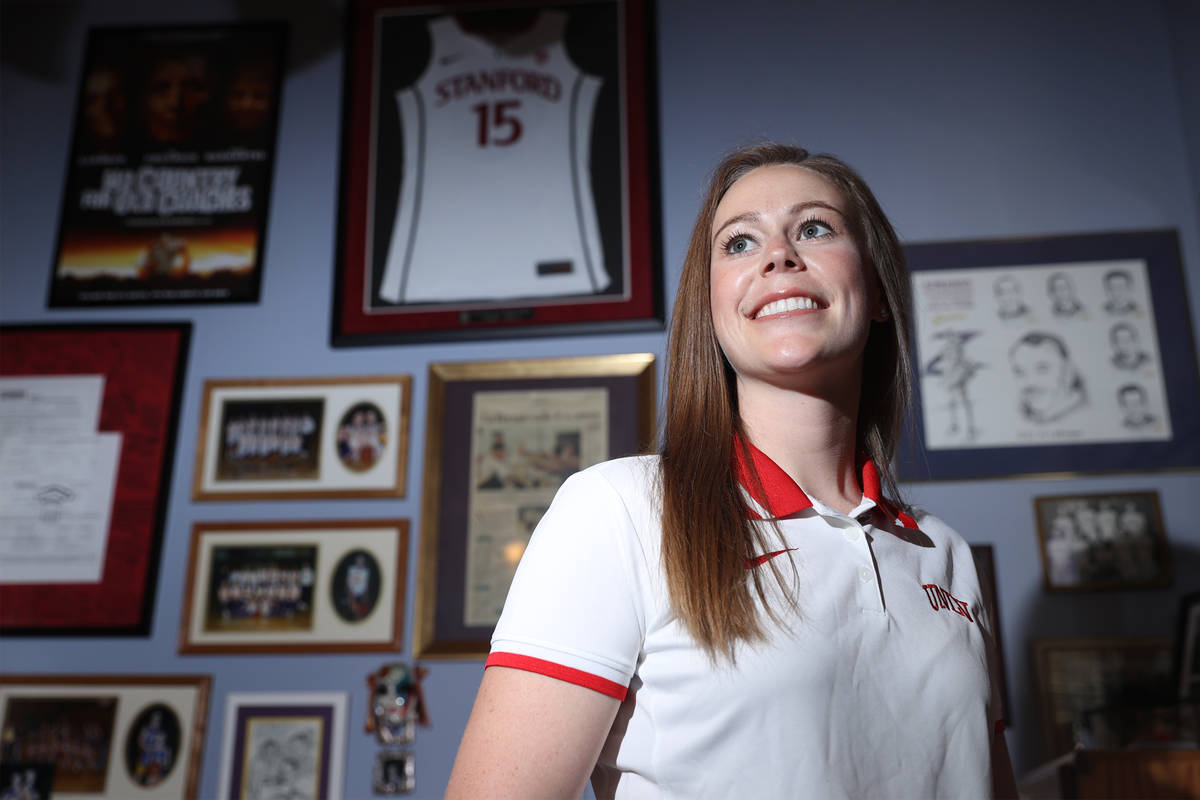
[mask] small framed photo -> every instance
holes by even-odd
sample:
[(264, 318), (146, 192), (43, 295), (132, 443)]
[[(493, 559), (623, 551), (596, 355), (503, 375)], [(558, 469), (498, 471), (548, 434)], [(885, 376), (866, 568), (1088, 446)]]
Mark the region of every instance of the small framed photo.
[(1151, 231), (918, 244), (905, 246), (912, 274), (914, 362), (918, 373), (915, 428), (902, 445), (897, 462), (906, 481), (1186, 469), (1200, 467), (1200, 382), (1177, 231)]
[(1164, 530), (1157, 491), (1146, 491), (1036, 497), (1034, 503), (1045, 590), (1063, 591), (1160, 587), (1170, 585), (1172, 578), (1169, 550)]
[(1000, 673), (995, 677), (1000, 683), (1001, 717), (1007, 726), (1012, 727), (1014, 723), (1008, 691), (997, 590), (997, 585), (992, 544), (971, 544), (970, 547), (983, 595), (982, 599), (995, 637), (996, 653), (996, 667)]
[(411, 751), (389, 750), (380, 751), (376, 756), (373, 777), (373, 791), (379, 795), (393, 795), (406, 794), (415, 790), (415, 770), (414, 755)]
[(1200, 590), (1184, 595), (1180, 601), (1175, 644), (1176, 648), (1176, 671), (1179, 699), (1200, 701)]
[(650, 354), (621, 355), (489, 362), (437, 363), (430, 366), (424, 488), (413, 657), (484, 657), (515, 571), (529, 538), (562, 482), (570, 474), (604, 460), (646, 451), (655, 430), (654, 357)]
[(196, 523), (193, 528), (179, 649), (183, 653), (395, 652), (401, 645), (408, 542), (408, 520), (352, 520), (312, 522)]
[(54, 796), (90, 796), (120, 800), (135, 797), (150, 800), (181, 800), (197, 796), (211, 677), (196, 675), (61, 675), (0, 675), (0, 732), (6, 780), (0, 791), (11, 788), (15, 779), (29, 795), (48, 782)]
[[(646, 0), (502, 4), (465, 0), (356, 0), (348, 4), (341, 194), (332, 337), (334, 346), (662, 329), (663, 300), (658, 208), (653, 3)], [(441, 244), (450, 241), (470, 256), (446, 258)]]
[(345, 693), (232, 693), (227, 696), (218, 795), (221, 800), (257, 800), (261, 798), (311, 798), (315, 800), (342, 800), (346, 740), (346, 715), (347, 699)]
[(1070, 752), (1078, 739), (1087, 715), (1100, 710), (1143, 704), (1150, 700), (1163, 697), (1170, 691), (1172, 678), (1172, 653), (1169, 639), (1162, 637), (1105, 637), (1087, 638), (1036, 639), (1032, 643), (1035, 679), (1043, 736), (1043, 757), (1048, 760)]
[(405, 490), (411, 390), (411, 376), (357, 377), (206, 381), (192, 490), (192, 500), (229, 500), (402, 497)]

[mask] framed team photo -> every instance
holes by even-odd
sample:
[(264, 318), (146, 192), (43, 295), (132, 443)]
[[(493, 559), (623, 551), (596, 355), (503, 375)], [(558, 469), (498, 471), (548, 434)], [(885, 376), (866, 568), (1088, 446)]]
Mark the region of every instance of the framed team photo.
[(930, 480), (1180, 469), (1200, 467), (1200, 381), (1176, 231), (1154, 231), (908, 245), (906, 249), (912, 277), (916, 382), (919, 400), (914, 432), (904, 440), (898, 462), (904, 480)]
[(61, 675), (0, 675), (0, 733), (3, 737), (3, 760), (8, 780), (0, 786), (0, 791), (11, 790), (15, 781), (28, 793), (42, 788), (40, 796), (164, 800), (181, 800), (197, 796), (211, 678), (203, 675)]
[(1049, 760), (1070, 752), (1075, 746), (1089, 717), (1105, 710), (1162, 697), (1169, 691), (1172, 678), (1171, 640), (1163, 637), (1103, 637), (1086, 638), (1036, 639), (1032, 642), (1034, 674), (1043, 738), (1043, 759)]
[(88, 35), (49, 298), (50, 307), (256, 302), (259, 298), (287, 33), (283, 23), (91, 29)]
[(1146, 491), (1036, 497), (1034, 502), (1045, 589), (1049, 591), (1149, 588), (1171, 585), (1172, 577), (1169, 548), (1165, 534), (1157, 491)]
[(347, 699), (345, 693), (232, 693), (227, 696), (218, 795), (219, 800), (254, 800), (270, 798), (310, 798), (314, 800), (340, 800), (343, 796)]
[(411, 376), (366, 376), (362, 377), (206, 381), (198, 437), (192, 494), (193, 500), (241, 500), (325, 498), (402, 497), (405, 491), (411, 384)]
[(348, 8), (338, 260), (331, 340), (336, 347), (410, 341), (659, 329), (663, 322), (656, 143), (652, 0), (598, 0), (560, 3), (422, 2), (415, 0), (353, 0)]
[(156, 323), (0, 326), (0, 517), (0, 634), (28, 636), (148, 636), (153, 615), (159, 563), (191, 331), (190, 322)]
[(518, 563), (529, 538), (563, 480), (574, 472), (605, 460), (644, 452), (652, 443), (655, 427), (654, 357), (650, 354), (483, 362), (435, 363), (430, 366), (422, 521), (415, 620), (414, 657), (484, 657)]
[(400, 648), (407, 570), (408, 520), (353, 520), (349, 521), (242, 523), (197, 523), (193, 528), (179, 649), (181, 653), (391, 652)]

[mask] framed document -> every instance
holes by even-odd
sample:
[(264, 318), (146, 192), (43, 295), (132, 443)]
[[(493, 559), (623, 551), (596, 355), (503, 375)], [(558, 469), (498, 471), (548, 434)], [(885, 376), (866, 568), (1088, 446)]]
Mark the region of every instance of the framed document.
[(193, 528), (179, 649), (181, 653), (395, 652), (400, 649), (407, 574), (408, 520), (357, 520), (312, 522), (196, 523)]
[(50, 326), (0, 326), (0, 541), (0, 633), (7, 635), (147, 635), (150, 629), (182, 387), (191, 329), (190, 323)]
[(240, 302), (258, 301), (271, 184), (286, 34), (284, 24), (265, 24), (93, 29), (89, 35), (75, 117), (75, 127), (49, 297), (50, 307)]
[(5, 763), (27, 764), (37, 786), (37, 767), (48, 773), (54, 797), (90, 797), (120, 800), (135, 797), (151, 800), (184, 800), (195, 797), (198, 791), (211, 677), (199, 675), (62, 675), (0, 675), (0, 709)]
[(1036, 497), (1034, 501), (1045, 590), (1052, 591), (1147, 588), (1169, 586), (1172, 580), (1170, 553), (1164, 529), (1157, 492), (1149, 491)]
[(343, 796), (347, 701), (345, 693), (232, 693), (227, 695), (218, 798), (222, 800), (254, 800), (258, 798), (319, 798), (323, 800), (340, 800)]
[(430, 368), (427, 428), (414, 657), (484, 657), (523, 549), (562, 481), (574, 472), (601, 461), (645, 451), (652, 443), (655, 425), (653, 356), (649, 354), (622, 355), (534, 360), (432, 364)]
[(356, 0), (349, 5), (339, 246), (332, 338), (334, 346), (424, 340), (655, 329), (663, 322), (658, 206), (650, 0), (600, 0), (570, 4), (524, 3), (505, 6), (473, 0), (428, 3), (415, 0)]
[(1106, 637), (1092, 638), (1035, 639), (1032, 644), (1037, 695), (1043, 733), (1043, 757), (1048, 760), (1070, 752), (1075, 746), (1076, 734), (1086, 714), (1107, 708), (1117, 708), (1133, 700), (1141, 702), (1164, 696), (1163, 688), (1169, 690), (1172, 676), (1172, 656), (1169, 639), (1158, 637)]
[(403, 497), (405, 488), (411, 382), (409, 375), (358, 377), (206, 381), (198, 438), (192, 496), (194, 500), (228, 500)]
[(912, 273), (915, 356), (919, 405), (914, 435), (905, 441), (899, 462), (904, 480), (949, 479), (1200, 468), (1200, 383), (1176, 233), (1172, 230), (1040, 238), (912, 245), (906, 248)]

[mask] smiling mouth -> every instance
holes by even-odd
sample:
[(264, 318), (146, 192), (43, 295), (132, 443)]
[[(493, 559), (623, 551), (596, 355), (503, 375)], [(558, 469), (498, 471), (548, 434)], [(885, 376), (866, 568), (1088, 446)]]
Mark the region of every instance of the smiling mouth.
[(808, 297), (798, 296), (780, 299), (766, 304), (754, 314), (753, 319), (757, 319), (767, 316), (795, 311), (820, 309), (821, 305), (813, 299)]

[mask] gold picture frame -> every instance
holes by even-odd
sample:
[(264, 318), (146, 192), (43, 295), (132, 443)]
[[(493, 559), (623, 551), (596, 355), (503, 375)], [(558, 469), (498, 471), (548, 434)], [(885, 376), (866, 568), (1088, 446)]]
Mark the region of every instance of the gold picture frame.
[[(63, 758), (55, 760), (52, 788), (55, 797), (76, 792), (90, 796), (118, 800), (136, 796), (148, 800), (185, 800), (198, 794), (211, 682), (209, 675), (0, 675), (0, 725), (3, 729), (6, 762), (46, 762), (46, 747), (64, 748)], [(36, 757), (23, 756), (26, 739)]]
[(267, 522), (206, 522), (193, 524), (187, 579), (179, 635), (180, 654), (224, 653), (397, 652), (401, 647), (406, 590), (409, 522), (404, 519)]
[(494, 624), (525, 542), (562, 480), (570, 473), (600, 461), (647, 451), (655, 432), (655, 357), (650, 353), (562, 358), (431, 364), (429, 370), (428, 415), (413, 650), (414, 657), (479, 658), (486, 656)]
[(342, 498), (399, 498), (405, 495), (411, 398), (411, 375), (302, 378), (205, 381), (203, 403), (198, 431), (192, 491), (193, 501), (260, 500)]

